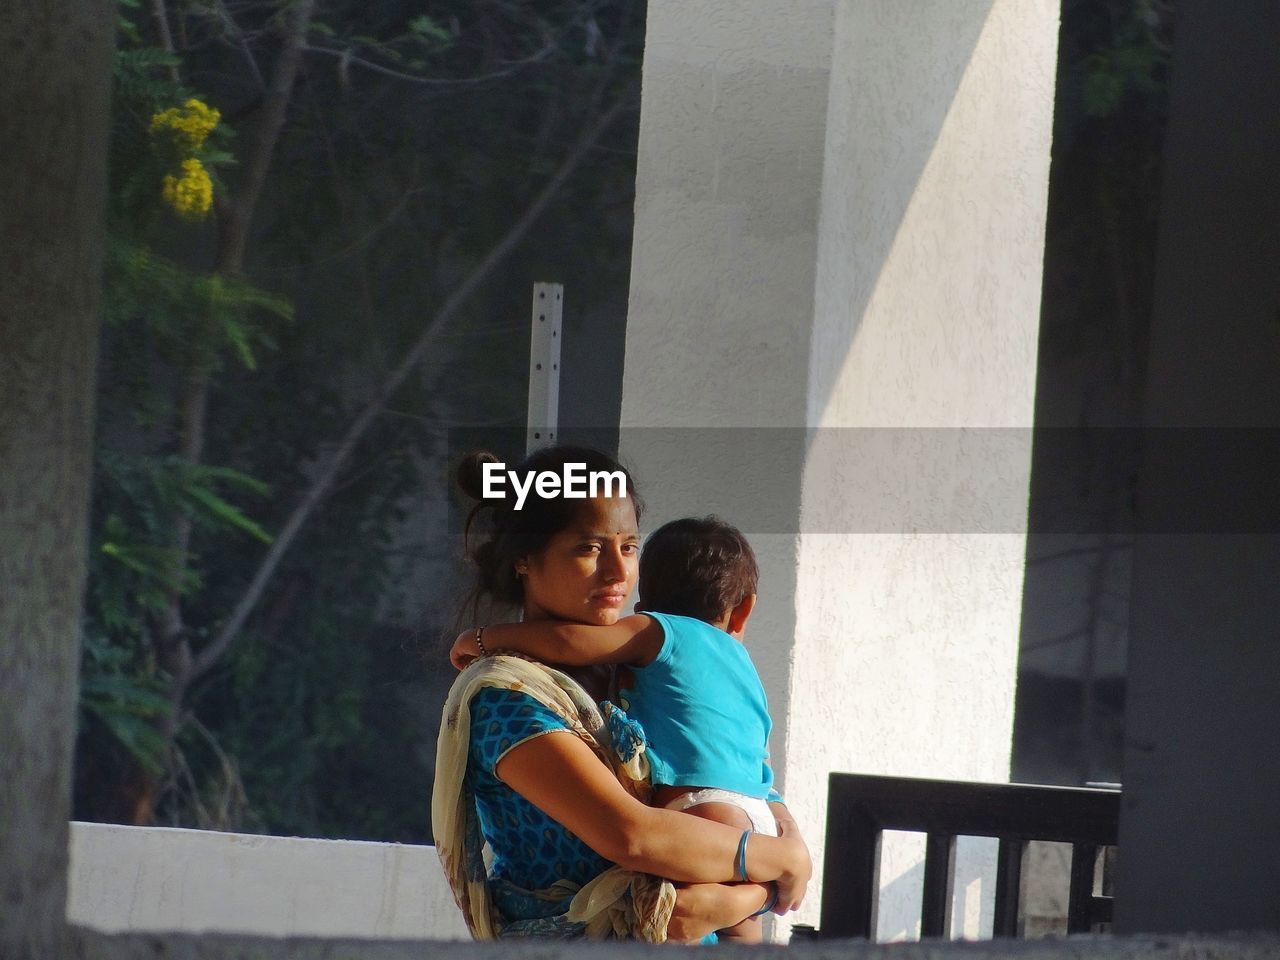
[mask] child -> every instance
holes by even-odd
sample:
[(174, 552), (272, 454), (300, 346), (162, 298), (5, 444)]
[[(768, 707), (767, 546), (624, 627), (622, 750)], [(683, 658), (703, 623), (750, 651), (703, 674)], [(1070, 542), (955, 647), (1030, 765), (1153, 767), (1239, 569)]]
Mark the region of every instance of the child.
[[(716, 518), (673, 520), (648, 537), (640, 558), (638, 613), (607, 627), (552, 621), (494, 625), (464, 632), (455, 642), (450, 659), (459, 668), (489, 651), (512, 650), (549, 662), (573, 666), (616, 664), (631, 668), (620, 672), (620, 706), (645, 729), (655, 805), (682, 810), (744, 829), (773, 835), (796, 828), (773, 788), (766, 746), (771, 724), (762, 683), (741, 641), (756, 600), (758, 570), (752, 550), (740, 531)], [(753, 943), (761, 940), (760, 920), (750, 918), (721, 933), (722, 940)]]

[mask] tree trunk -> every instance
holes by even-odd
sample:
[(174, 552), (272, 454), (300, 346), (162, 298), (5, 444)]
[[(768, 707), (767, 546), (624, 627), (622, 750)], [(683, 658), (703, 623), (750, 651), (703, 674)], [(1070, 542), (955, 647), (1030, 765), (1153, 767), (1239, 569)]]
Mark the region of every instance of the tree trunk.
[[(235, 278), (242, 274), (252, 221), (284, 126), (315, 5), (314, 0), (298, 0), (285, 10), (285, 43), (277, 58), (244, 163), (244, 176), (238, 193), (220, 205), (219, 239), (214, 272)], [(171, 678), (169, 697), (172, 710), (162, 723), (161, 732), (167, 744), (169, 779), (173, 781), (173, 753), (183, 721), (182, 710), (188, 688), (195, 678), (193, 654), (183, 615), (181, 593), (172, 593), (156, 645), (161, 662)], [(209, 345), (206, 356), (198, 357), (188, 373), (180, 408), (180, 458), (193, 466), (203, 461), (212, 365), (218, 347)], [(174, 547), (179, 558), (179, 575), (186, 570), (192, 531), (191, 521), (183, 516), (176, 523)], [(135, 822), (150, 821), (155, 810), (140, 806)], [(215, 335), (206, 329), (198, 336), (209, 341)], [(157, 0), (156, 7), (163, 12), (163, 3)], [(159, 794), (152, 790), (152, 801)]]
[(108, 108), (115, 5), (104, 0), (10, 0), (0, 6), (0, 242), (0, 585), (0, 825), (0, 954), (9, 957), (57, 956), (65, 928), (68, 826), (91, 460), (92, 406), (105, 215)]

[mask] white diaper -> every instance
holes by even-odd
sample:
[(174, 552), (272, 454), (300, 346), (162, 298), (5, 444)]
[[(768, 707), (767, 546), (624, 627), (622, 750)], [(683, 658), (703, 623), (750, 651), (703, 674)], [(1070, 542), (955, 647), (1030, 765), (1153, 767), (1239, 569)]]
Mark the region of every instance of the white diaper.
[(718, 788), (702, 788), (680, 795), (665, 805), (667, 809), (682, 811), (702, 803), (715, 802), (730, 804), (744, 811), (750, 819), (754, 832), (771, 836), (777, 836), (777, 821), (765, 800)]

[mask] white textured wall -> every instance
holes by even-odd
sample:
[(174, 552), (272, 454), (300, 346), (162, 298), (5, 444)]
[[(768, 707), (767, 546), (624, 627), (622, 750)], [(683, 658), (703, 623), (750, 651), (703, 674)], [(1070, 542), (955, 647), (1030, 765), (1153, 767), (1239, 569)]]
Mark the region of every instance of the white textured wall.
[(295, 936), (395, 939), (470, 939), (433, 847), (256, 836), (188, 830), (71, 823), (68, 919), (75, 924), (107, 932), (130, 931), (236, 932), (278, 937)]
[[(761, 611), (746, 637), (770, 695), (777, 730), (774, 751), (787, 797), (821, 859), (827, 772), (837, 770), (1003, 781), (1007, 780), (1025, 539), (1017, 531), (1025, 515), (1030, 447), (1017, 433), (931, 434), (924, 427), (1030, 427), (1032, 417), (1058, 9), (1051, 0), (754, 0), (747, 2), (649, 0), (621, 443), (653, 508), (648, 527), (676, 515), (718, 511), (749, 531), (762, 560)], [(883, 934), (911, 933), (893, 906), (918, 897), (920, 855), (907, 845), (886, 844)], [(991, 851), (970, 849), (959, 858), (957, 929), (973, 936), (979, 904), (990, 901)], [(743, 444), (722, 433), (689, 436), (627, 428), (741, 426)], [(867, 427), (894, 428), (882, 450), (867, 452)], [(798, 919), (817, 922), (819, 886)], [(764, 427), (795, 427), (790, 437), (764, 434)], [(757, 450), (743, 464), (738, 445)]]
[[(1021, 519), (1029, 477), (1029, 446), (1015, 433), (973, 433), (967, 446), (937, 427), (1030, 427), (1032, 420), (1058, 13), (1050, 0), (847, 0), (840, 5), (831, 77), (808, 401), (808, 423), (830, 428), (894, 428), (892, 448), (869, 467), (856, 459), (868, 444), (848, 442), (853, 433), (825, 433), (807, 465), (802, 498), (802, 528), (800, 548), (788, 754), (792, 803), (811, 823), (824, 807), (826, 769), (1002, 782), (1008, 773), (1025, 543), (1014, 524)], [(883, 934), (912, 932), (893, 911), (902, 899), (919, 900), (908, 882), (882, 897)], [(956, 888), (972, 898), (990, 850), (961, 859)], [(903, 873), (918, 884), (917, 854), (902, 858), (886, 843), (886, 885)], [(865, 504), (889, 507), (897, 532), (876, 529)]]
[(1040, 296), (1059, 4), (1048, 0), (843, 0), (837, 24), (827, 134), (809, 404), (811, 423), (844, 425), (1029, 425), (1031, 417)]

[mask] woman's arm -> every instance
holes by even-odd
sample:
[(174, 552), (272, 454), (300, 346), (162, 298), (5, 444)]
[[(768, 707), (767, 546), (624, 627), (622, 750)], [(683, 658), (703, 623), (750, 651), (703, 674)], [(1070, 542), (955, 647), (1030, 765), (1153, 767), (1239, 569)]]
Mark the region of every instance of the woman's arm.
[[(662, 628), (654, 618), (639, 614), (622, 618), (610, 626), (588, 625), (552, 620), (542, 620), (484, 626), (482, 641), (486, 651), (510, 650), (526, 654), (544, 662), (576, 666), (590, 666), (600, 664), (625, 664), (644, 667), (660, 653), (664, 637)], [(477, 629), (469, 629), (458, 636), (450, 653), (451, 663), (460, 670), (483, 653), (476, 639)]]
[(771, 896), (771, 889), (764, 884), (704, 884), (682, 885), (677, 890), (676, 902), (667, 929), (668, 941), (697, 941), (709, 933), (732, 926), (761, 910)]
[[(601, 856), (628, 869), (660, 875), (681, 883), (721, 883), (742, 879), (737, 855), (743, 831), (675, 811), (649, 807), (632, 798), (586, 744), (566, 731), (557, 731), (523, 742), (506, 753), (494, 769), (501, 780), (577, 836)], [(773, 911), (781, 914), (800, 906), (811, 871), (810, 856), (802, 841), (789, 837), (775, 838), (752, 833), (745, 847), (746, 878), (757, 883), (777, 881), (779, 898)]]

